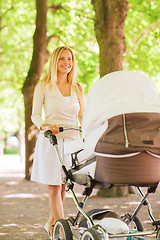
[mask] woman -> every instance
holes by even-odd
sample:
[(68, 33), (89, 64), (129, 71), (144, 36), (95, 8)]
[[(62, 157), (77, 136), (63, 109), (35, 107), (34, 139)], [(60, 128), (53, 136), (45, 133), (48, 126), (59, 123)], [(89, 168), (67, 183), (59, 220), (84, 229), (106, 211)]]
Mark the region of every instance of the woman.
[[(59, 47), (53, 51), (48, 71), (42, 80), (39, 81), (35, 89), (33, 104), (32, 114), (31, 118), (34, 124), (41, 130), (37, 140), (33, 165), (31, 180), (48, 185), (49, 201), (50, 212), (48, 220), (44, 227), (48, 233), (50, 238), (51, 238), (53, 230), (53, 225), (57, 219), (64, 217), (63, 206), (63, 202), (65, 198), (65, 187), (62, 181), (61, 172), (61, 167), (54, 148), (44, 136), (43, 131), (50, 130), (55, 134), (57, 134), (58, 144), (63, 160), (65, 166), (69, 166), (69, 159), (63, 153), (63, 145), (64, 141), (68, 141), (71, 139), (77, 139), (79, 136), (77, 132), (72, 130), (61, 133), (59, 133), (59, 126), (65, 127), (69, 126), (78, 127), (78, 118), (81, 124), (84, 104), (84, 93), (80, 84), (75, 81), (76, 73), (76, 64), (75, 57), (71, 49), (65, 46), (63, 47)], [(42, 108), (44, 105), (45, 119), (44, 121), (42, 117)]]

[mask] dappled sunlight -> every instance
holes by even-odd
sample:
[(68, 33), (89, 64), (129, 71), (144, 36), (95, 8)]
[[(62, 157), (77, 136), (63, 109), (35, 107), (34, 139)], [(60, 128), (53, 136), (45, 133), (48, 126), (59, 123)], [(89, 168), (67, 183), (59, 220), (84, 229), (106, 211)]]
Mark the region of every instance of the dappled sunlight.
[[(41, 224), (27, 225), (27, 226), (24, 224), (8, 223), (10, 224), (2, 224), (2, 226), (0, 228), (2, 228), (3, 226), (4, 232), (1, 232), (0, 235), (0, 236), (4, 236), (9, 234), (6, 232), (5, 231), (8, 229), (13, 228), (11, 227), (19, 229), (19, 231), (20, 231), (27, 235), (31, 237), (38, 234), (39, 233), (39, 229), (43, 228), (43, 225)], [(37, 240), (39, 239), (41, 238), (37, 238)]]
[(132, 201), (130, 202), (126, 202), (126, 205), (138, 205), (139, 203), (140, 202)]
[(7, 172), (0, 173), (0, 177), (2, 178), (6, 177), (19, 178), (23, 178), (21, 179), (25, 178), (25, 173), (21, 172), (22, 171), (18, 171), (14, 172), (16, 171), (10, 172), (12, 171), (5, 171)]
[(151, 224), (151, 220), (144, 220), (143, 223), (150, 224)]
[(120, 206), (121, 209), (127, 209), (127, 206)]
[(25, 176), (25, 162), (21, 162), (20, 160), (20, 156), (18, 155), (1, 155), (0, 158), (0, 177), (7, 177), (18, 178), (16, 177), (24, 178)]
[(34, 229), (38, 228), (42, 228), (44, 226), (41, 224), (34, 224), (33, 227)]
[(8, 233), (2, 233), (4, 232), (1, 233), (0, 231), (0, 236), (8, 235)]
[(33, 123), (29, 129), (28, 138), (29, 142), (30, 141), (34, 138), (35, 138), (35, 135), (38, 135), (39, 131), (35, 125)]
[(9, 194), (4, 196), (5, 199), (14, 198), (19, 198), (23, 199), (28, 198), (33, 198), (31, 199), (36, 198), (44, 198), (44, 197), (48, 198), (48, 193), (39, 194), (25, 193), (16, 193), (14, 194)]
[[(4, 168), (0, 168), (0, 174), (2, 174), (2, 170), (6, 170), (3, 172), (4, 176), (1, 180), (0, 184), (1, 192), (0, 200), (2, 205), (1, 209), (0, 230), (0, 239), (10, 239), (32, 239), (39, 240), (48, 239), (43, 227), (48, 217), (48, 191), (47, 186), (41, 184), (26, 180), (19, 175), (24, 172), (24, 165), (20, 161), (18, 157), (6, 156), (3, 162), (0, 158), (0, 166), (2, 162), (3, 167)], [(108, 198), (108, 199), (97, 196), (97, 189), (95, 189), (92, 194), (88, 200), (85, 211), (96, 208), (106, 208), (111, 209), (120, 215), (126, 213), (132, 213), (135, 208), (139, 203), (140, 197), (138, 194), (128, 196), (130, 197), (114, 198)], [(66, 198), (64, 204), (65, 216), (68, 217), (75, 216), (78, 211), (71, 194), (69, 190), (66, 193)], [(74, 192), (80, 203), (84, 197), (83, 194), (85, 187), (74, 183)], [(148, 216), (146, 217), (140, 218), (142, 222), (147, 229), (151, 228), (151, 223), (149, 220)], [(153, 207), (158, 209), (160, 205), (160, 198), (156, 199), (153, 194), (151, 197), (153, 196), (154, 202), (157, 205)], [(142, 216), (147, 214), (147, 209), (143, 209), (141, 212)], [(156, 219), (160, 219), (159, 213), (156, 212)], [(160, 189), (158, 188), (156, 193), (160, 194)], [(17, 176), (17, 171), (19, 173)]]
[[(72, 194), (69, 192), (66, 193), (66, 198), (72, 198)], [(76, 193), (76, 197), (82, 197), (82, 194), (80, 193)]]
[[(111, 206), (107, 205), (103, 206), (103, 208), (111, 208)], [(116, 208), (117, 206), (118, 205), (113, 205), (112, 204), (112, 208)]]
[[(18, 224), (14, 223), (10, 223), (8, 224), (2, 224), (3, 227), (11, 227), (24, 228), (24, 225), (26, 224)], [(35, 229), (40, 228), (44, 227), (43, 226), (42, 224), (35, 224), (33, 225), (29, 225), (29, 227), (31, 227)]]
[(33, 161), (32, 162), (33, 164), (34, 155), (34, 151), (29, 157), (29, 162)]
[[(40, 199), (44, 198), (48, 198), (48, 192), (44, 193), (36, 193), (38, 194), (32, 193), (21, 193), (5, 194), (3, 197), (3, 198), (8, 199), (18, 198), (19, 199), (31, 199), (40, 198)], [(66, 194), (66, 198), (72, 198), (72, 196), (70, 192), (67, 192)], [(81, 193), (76, 193), (76, 197), (78, 198), (83, 196), (82, 195)]]
[(24, 232), (24, 233), (29, 235), (32, 236), (36, 234), (37, 234), (37, 232), (33, 232), (29, 231), (28, 232)]
[(21, 182), (16, 181), (9, 181), (4, 184), (10, 186), (21, 184), (19, 183)]
[(7, 227), (14, 227), (19, 225), (15, 224), (11, 223), (12, 224), (2, 224), (2, 226)]

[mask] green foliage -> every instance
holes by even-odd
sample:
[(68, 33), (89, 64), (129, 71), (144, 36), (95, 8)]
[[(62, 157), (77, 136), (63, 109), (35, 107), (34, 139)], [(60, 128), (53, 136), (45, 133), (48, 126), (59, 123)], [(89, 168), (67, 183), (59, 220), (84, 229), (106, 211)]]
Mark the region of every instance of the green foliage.
[(113, 189), (101, 189), (97, 192), (97, 196), (104, 197), (104, 198), (109, 197), (107, 198), (114, 197), (120, 197), (120, 196), (115, 190), (115, 192), (111, 190)]
[(124, 69), (136, 70), (140, 70), (147, 73), (156, 83), (158, 87), (158, 82), (160, 79), (160, 77), (158, 77), (160, 69), (159, 63), (160, 49), (160, 27), (159, 29), (160, 21), (159, 15), (160, 1), (158, 0), (129, 0), (129, 4), (130, 8), (128, 14), (125, 24), (125, 29), (126, 51), (124, 61)]
[(1, 76), (4, 75), (1, 78), (1, 82), (4, 81), (10, 84), (13, 84), (13, 87), (20, 90), (24, 81), (24, 77), (26, 76), (29, 66), (29, 62), (31, 58), (32, 54), (32, 38), (35, 26), (34, 27), (35, 17), (35, 7), (33, 1), (20, 1), (16, 0), (12, 1), (6, 1), (2, 0), (0, 4), (1, 4), (1, 40), (0, 44), (1, 48), (1, 55), (0, 60), (2, 64), (1, 67)]
[[(23, 98), (21, 93), (21, 89), (28, 72), (29, 67), (32, 55), (33, 36), (35, 28), (35, 20), (36, 12), (35, 1), (29, 0), (1, 0), (0, 3), (0, 85), (1, 92), (0, 101), (0, 131), (18, 131), (19, 123), (23, 121)], [(78, 71), (78, 80), (83, 83), (86, 94), (89, 89), (99, 78), (99, 51), (95, 36), (94, 27), (94, 11), (90, 0), (48, 0), (47, 30), (47, 34), (51, 39), (48, 49), (50, 53), (58, 46), (63, 45), (67, 45), (71, 47), (75, 53), (77, 61)], [(159, 23), (160, 25), (159, 14), (160, 0), (129, 0), (130, 7), (125, 24), (125, 28), (126, 52), (124, 56), (124, 69), (139, 70), (146, 72), (156, 83), (159, 88), (158, 76), (160, 69), (159, 61), (160, 51), (160, 36)], [(46, 64), (45, 69), (49, 66)]]
[[(68, 1), (64, 1), (58, 2), (63, 7), (56, 12), (52, 11), (52, 10), (48, 12), (48, 28), (49, 36), (54, 36), (49, 46), (49, 50), (52, 51), (56, 47), (60, 45), (66, 45), (71, 47), (75, 53), (77, 61), (78, 71), (78, 80), (83, 83), (84, 89), (87, 94), (88, 90), (93, 83), (98, 80), (99, 67), (98, 66), (98, 55), (99, 51), (95, 36), (94, 29), (94, 11), (92, 6), (89, 0), (84, 1), (74, 0), (70, 0)], [(54, 28), (52, 27), (54, 22)]]
[(1, 12), (0, 13), (0, 66), (0, 87), (1, 91), (0, 102), (0, 131), (18, 131), (18, 122), (23, 121), (23, 100), (22, 96), (21, 91), (22, 86), (29, 67), (29, 63), (32, 55), (32, 36), (35, 28), (34, 24), (35, 18), (35, 6), (33, 1), (29, 0), (30, 1), (9, 0), (5, 1), (1, 0), (0, 5)]

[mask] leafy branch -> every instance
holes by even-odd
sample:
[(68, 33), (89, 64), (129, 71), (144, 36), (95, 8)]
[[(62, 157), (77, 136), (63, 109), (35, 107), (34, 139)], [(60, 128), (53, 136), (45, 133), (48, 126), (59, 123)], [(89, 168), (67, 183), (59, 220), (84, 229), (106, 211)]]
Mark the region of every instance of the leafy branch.
[(134, 50), (136, 51), (138, 47), (139, 44), (143, 41), (150, 31), (158, 27), (159, 25), (160, 27), (160, 18), (158, 18), (157, 22), (152, 23), (152, 24), (143, 30), (137, 35), (133, 41), (133, 42), (135, 45), (135, 46)]

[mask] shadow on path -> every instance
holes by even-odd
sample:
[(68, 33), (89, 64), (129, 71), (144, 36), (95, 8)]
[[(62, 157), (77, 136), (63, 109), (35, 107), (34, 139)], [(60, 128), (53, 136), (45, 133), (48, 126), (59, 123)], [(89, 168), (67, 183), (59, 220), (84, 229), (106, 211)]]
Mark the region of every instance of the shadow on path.
[[(21, 163), (18, 156), (7, 155), (9, 156), (0, 156), (0, 239), (6, 240), (10, 239), (15, 240), (23, 240), (21, 239), (29, 240), (47, 240), (48, 238), (43, 228), (48, 216), (48, 199), (47, 186), (29, 181), (24, 180), (24, 163)], [(88, 202), (85, 208), (86, 211), (96, 208), (109, 208), (121, 215), (125, 213), (132, 212), (135, 208), (140, 199), (138, 194), (131, 195), (127, 197), (115, 198), (105, 198), (99, 197), (94, 194), (89, 198)], [(154, 194), (149, 195), (149, 199), (152, 205), (152, 210), (154, 215), (156, 219), (160, 218), (160, 186)], [(65, 216), (76, 215), (77, 211), (75, 204), (72, 199), (70, 193), (68, 193), (64, 204)], [(146, 207), (143, 207), (140, 212), (139, 216), (145, 226), (145, 230), (152, 228), (150, 221), (148, 216)], [(81, 199), (83, 188), (75, 185), (77, 196)]]

